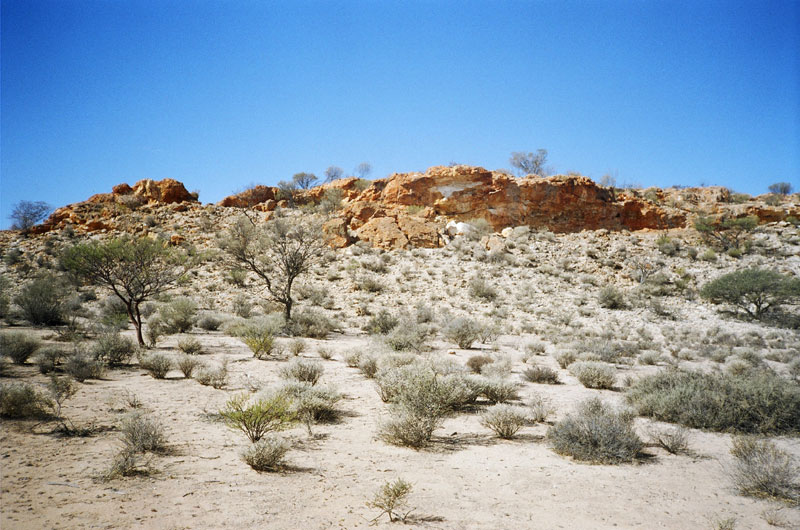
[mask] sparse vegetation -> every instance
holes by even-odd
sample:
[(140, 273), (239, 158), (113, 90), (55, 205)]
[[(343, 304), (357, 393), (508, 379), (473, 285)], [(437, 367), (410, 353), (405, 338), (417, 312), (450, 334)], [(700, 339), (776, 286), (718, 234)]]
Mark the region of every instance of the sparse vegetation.
[(258, 442), (265, 435), (270, 432), (283, 430), (289, 427), (296, 419), (296, 415), (292, 408), (291, 400), (281, 393), (274, 394), (251, 401), (247, 394), (242, 394), (235, 396), (228, 401), (220, 414), (230, 428), (240, 430), (245, 434), (252, 443)]
[(771, 440), (744, 436), (733, 438), (731, 453), (734, 458), (733, 466), (730, 472), (732, 480), (737, 488), (743, 495), (772, 498), (785, 501), (795, 505), (800, 505), (800, 468), (790, 454), (780, 449)]
[(367, 503), (368, 507), (382, 510), (379, 514), (372, 522), (376, 522), (382, 515), (386, 514), (391, 522), (399, 520), (404, 522), (412, 510), (408, 509), (408, 497), (412, 490), (411, 484), (400, 478), (392, 482), (387, 482), (380, 488), (371, 501)]
[(41, 346), (41, 341), (36, 337), (28, 333), (22, 332), (5, 332), (0, 335), (0, 353), (10, 358), (16, 364), (24, 364)]
[(267, 435), (251, 445), (242, 454), (242, 459), (253, 469), (257, 471), (274, 471), (280, 468), (289, 449), (289, 444), (283, 439), (275, 435)]
[(505, 439), (511, 439), (525, 425), (528, 420), (528, 415), (524, 408), (517, 406), (500, 404), (496, 404), (486, 410), (481, 417), (481, 424), (495, 432), (498, 437)]

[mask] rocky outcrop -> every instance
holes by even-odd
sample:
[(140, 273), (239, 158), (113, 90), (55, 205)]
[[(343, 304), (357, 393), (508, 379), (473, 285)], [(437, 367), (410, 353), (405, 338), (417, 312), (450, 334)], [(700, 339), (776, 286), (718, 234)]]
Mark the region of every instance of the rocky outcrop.
[(45, 222), (33, 228), (30, 233), (39, 234), (63, 228), (69, 225), (76, 229), (88, 232), (117, 229), (117, 220), (119, 216), (144, 206), (176, 205), (177, 210), (183, 209), (184, 204), (197, 203), (197, 195), (188, 192), (182, 183), (173, 179), (165, 179), (158, 181), (145, 179), (139, 181), (132, 187), (125, 183), (114, 186), (111, 193), (97, 194), (82, 202), (69, 205), (56, 209)]

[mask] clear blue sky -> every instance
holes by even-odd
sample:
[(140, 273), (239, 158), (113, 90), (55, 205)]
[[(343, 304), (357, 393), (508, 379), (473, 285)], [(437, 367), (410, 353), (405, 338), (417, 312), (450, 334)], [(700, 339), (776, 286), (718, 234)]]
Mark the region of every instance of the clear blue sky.
[(83, 200), (118, 183), (169, 177), (182, 181), (208, 203), (254, 183), (273, 184), (302, 170), (320, 174), (332, 164), (350, 172), (363, 160), (372, 164), (374, 178), (454, 162), (506, 169), (510, 152), (549, 149), (551, 166), (559, 172), (578, 171), (598, 180), (604, 173), (616, 174), (617, 182), (657, 186), (715, 184), (758, 195), (775, 181), (788, 181), (800, 189), (800, 2), (794, 1), (446, 1), (39, 0), (2, 0), (1, 174), (0, 207), (4, 228), (12, 205), (21, 199), (46, 201), (56, 206)]

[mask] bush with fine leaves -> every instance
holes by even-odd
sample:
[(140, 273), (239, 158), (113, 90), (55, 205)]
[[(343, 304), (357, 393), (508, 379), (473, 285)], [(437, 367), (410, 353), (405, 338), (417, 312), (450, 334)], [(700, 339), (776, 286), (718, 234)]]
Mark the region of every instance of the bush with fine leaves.
[(716, 303), (726, 303), (734, 306), (742, 310), (749, 316), (755, 318), (762, 318), (771, 310), (777, 309), (783, 304), (800, 299), (800, 278), (784, 275), (774, 271), (761, 269), (744, 269), (726, 274), (705, 284), (700, 291), (702, 297)]
[(14, 419), (31, 418), (44, 418), (49, 415), (51, 407), (51, 401), (45, 394), (39, 391), (32, 385), (28, 383), (5, 383), (0, 385), (0, 416), (6, 418)]
[(92, 347), (91, 352), (96, 359), (105, 362), (110, 366), (118, 366), (128, 362), (136, 351), (136, 346), (133, 340), (115, 331), (101, 333)]
[(64, 322), (64, 316), (67, 306), (66, 300), (67, 292), (62, 280), (51, 274), (38, 277), (26, 284), (13, 301), (20, 307), (23, 317), (33, 325), (57, 325)]
[(41, 342), (36, 336), (22, 332), (8, 332), (0, 334), (0, 354), (7, 356), (16, 364), (24, 364), (28, 359), (32, 355), (40, 348)]
[(528, 420), (528, 415), (526, 411), (523, 407), (501, 404), (496, 404), (486, 410), (481, 417), (481, 424), (489, 428), (495, 432), (499, 438), (510, 439), (525, 425)]
[(745, 436), (733, 438), (731, 453), (734, 457), (734, 463), (731, 472), (731, 477), (738, 490), (744, 495), (770, 498), (787, 501), (792, 504), (800, 505), (800, 467), (788, 452), (781, 450), (771, 440)]
[(547, 439), (555, 452), (566, 456), (570, 456), (580, 461), (609, 464), (615, 464), (632, 461), (637, 457), (644, 445), (633, 428), (634, 415), (626, 411), (618, 411), (598, 399), (590, 399), (580, 404), (576, 412), (559, 421), (548, 430)]
[(258, 441), (269, 432), (282, 430), (288, 428), (296, 419), (296, 414), (292, 407), (292, 400), (282, 393), (274, 393), (251, 402), (248, 394), (241, 394), (230, 399), (219, 413), (229, 427), (240, 430), (245, 433), (249, 440), (254, 443)]
[(579, 361), (569, 365), (569, 370), (586, 388), (599, 389), (613, 389), (616, 382), (616, 371), (614, 367), (600, 362), (588, 361)]
[(155, 379), (164, 379), (169, 371), (172, 369), (173, 363), (172, 359), (167, 355), (160, 353), (153, 353), (140, 358), (139, 364), (144, 369)]
[(681, 424), (688, 427), (725, 432), (785, 434), (800, 432), (800, 386), (767, 370), (749, 370), (739, 374), (723, 373), (704, 373), (679, 370), (669, 370), (640, 378), (630, 386), (626, 397), (640, 415), (647, 416), (657, 420)]
[(481, 325), (477, 322), (468, 318), (462, 317), (455, 319), (446, 325), (443, 332), (446, 339), (458, 345), (459, 348), (468, 349), (472, 347), (473, 343), (477, 341), (481, 335)]
[(299, 358), (294, 360), (280, 370), (281, 377), (315, 385), (323, 374), (324, 368), (319, 361), (308, 360)]
[(242, 459), (253, 469), (257, 471), (274, 471), (280, 468), (285, 456), (289, 449), (289, 444), (283, 439), (274, 435), (268, 435), (253, 444), (242, 453)]

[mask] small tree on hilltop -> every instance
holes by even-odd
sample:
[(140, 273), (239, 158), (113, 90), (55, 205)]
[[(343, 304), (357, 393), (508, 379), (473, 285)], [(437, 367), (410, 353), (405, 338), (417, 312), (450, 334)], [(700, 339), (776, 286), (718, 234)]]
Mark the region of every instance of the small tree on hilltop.
[(12, 230), (19, 230), (26, 232), (35, 225), (46, 218), (52, 209), (50, 205), (42, 201), (30, 201), (22, 200), (15, 205), (9, 218), (14, 221), (11, 227)]
[(336, 181), (335, 180), (342, 178), (343, 172), (342, 168), (335, 166), (330, 166), (324, 171), (325, 177), (325, 183)]
[(779, 182), (769, 186), (768, 189), (771, 193), (782, 195), (787, 195), (791, 194), (793, 189), (791, 184), (787, 182)]
[(174, 285), (184, 272), (183, 258), (159, 241), (144, 237), (139, 239), (121, 238), (102, 243), (96, 241), (85, 244), (80, 244), (68, 249), (62, 259), (64, 267), (86, 282), (107, 288), (123, 301), (130, 320), (136, 330), (138, 345), (144, 346), (140, 305), (148, 299), (166, 291)]
[(512, 152), (509, 162), (513, 167), (517, 169), (519, 176), (524, 176), (530, 174), (542, 176), (546, 176), (545, 164), (547, 160), (548, 152), (544, 149), (538, 149), (536, 153)]
[(774, 271), (761, 269), (746, 269), (726, 274), (704, 285), (700, 292), (701, 296), (714, 302), (723, 302), (731, 304), (744, 310), (751, 318), (762, 318), (766, 312), (783, 304), (800, 298), (800, 279), (786, 276)]
[(243, 216), (236, 221), (219, 244), (238, 265), (242, 265), (253, 272), (265, 282), (270, 299), (284, 306), (284, 313), (287, 323), (291, 318), (291, 312), (294, 301), (291, 294), (293, 284), (297, 277), (306, 272), (316, 263), (324, 248), (321, 227), (317, 222), (292, 222), (283, 218), (270, 221), (262, 226), (257, 226), (250, 218)]
[(318, 179), (318, 177), (312, 173), (301, 172), (293, 175), (292, 181), (296, 184), (297, 188), (302, 189), (307, 189), (311, 188)]
[(357, 166), (355, 170), (356, 173), (360, 179), (365, 179), (372, 171), (372, 165), (367, 162), (363, 162)]

